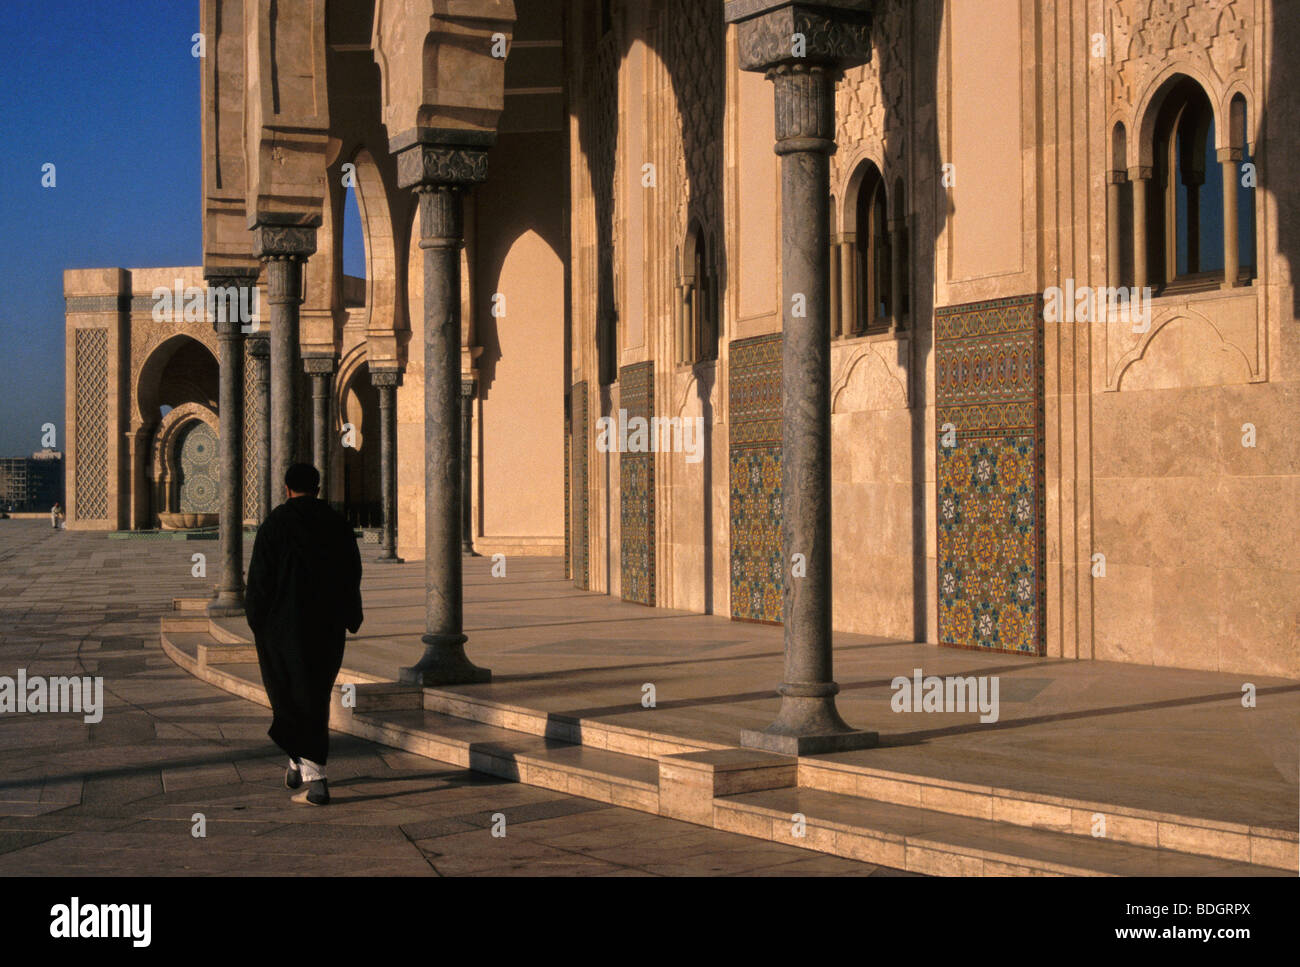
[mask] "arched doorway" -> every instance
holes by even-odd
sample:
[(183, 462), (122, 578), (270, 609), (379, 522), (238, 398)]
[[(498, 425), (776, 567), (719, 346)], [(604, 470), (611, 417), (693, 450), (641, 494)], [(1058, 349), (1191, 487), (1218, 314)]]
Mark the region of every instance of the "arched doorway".
[(353, 527), (380, 527), (382, 523), (382, 498), (380, 468), (379, 397), (371, 381), (368, 364), (362, 362), (353, 372), (340, 398), (342, 473), (341, 510)]

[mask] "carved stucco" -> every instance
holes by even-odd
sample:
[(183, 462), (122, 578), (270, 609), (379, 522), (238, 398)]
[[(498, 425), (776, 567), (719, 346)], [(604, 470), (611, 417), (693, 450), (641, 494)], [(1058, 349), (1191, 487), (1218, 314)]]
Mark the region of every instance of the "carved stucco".
[[(1256, 12), (1255, 0), (1107, 0), (1106, 15), (1108, 48), (1107, 101), (1112, 119), (1122, 121), (1131, 134), (1157, 85), (1175, 71), (1187, 72), (1209, 87), (1206, 92), (1220, 121), (1227, 95), (1243, 88), (1250, 99), (1254, 52), (1252, 41)], [(1130, 133), (1129, 165), (1136, 164), (1136, 148)], [(1217, 135), (1221, 147), (1227, 143), (1220, 125)]]
[(857, 161), (864, 157), (884, 160), (886, 169), (895, 170), (902, 164), (906, 115), (904, 102), (907, 72), (906, 25), (906, 4), (901, 0), (886, 0), (879, 5), (871, 31), (872, 54), (869, 62), (845, 70), (836, 94), (837, 138), (839, 149), (832, 159), (832, 180), (838, 198)]

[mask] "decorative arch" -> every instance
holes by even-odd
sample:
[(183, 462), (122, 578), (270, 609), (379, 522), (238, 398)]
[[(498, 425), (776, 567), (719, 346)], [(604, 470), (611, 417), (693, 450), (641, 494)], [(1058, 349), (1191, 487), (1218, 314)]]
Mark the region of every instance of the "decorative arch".
[(1173, 322), (1184, 320), (1201, 325), (1209, 330), (1230, 353), (1234, 359), (1239, 358), (1245, 369), (1248, 383), (1258, 381), (1260, 374), (1247, 355), (1240, 347), (1226, 338), (1220, 329), (1208, 316), (1185, 306), (1168, 309), (1152, 322), (1150, 329), (1144, 334), (1137, 344), (1118, 360), (1108, 381), (1107, 389), (1111, 391), (1123, 390), (1122, 382), (1127, 371), (1137, 362), (1144, 359), (1156, 336)]
[(894, 250), (901, 242), (898, 232), (902, 219), (891, 218), (890, 193), (883, 172), (874, 158), (864, 151), (860, 154), (844, 186), (838, 259), (840, 290), (838, 301), (832, 300), (832, 335), (836, 335), (835, 316), (839, 318), (838, 335), (848, 337), (897, 326), (900, 307), (891, 290), (898, 274), (895, 263), (902, 255)]
[(396, 327), (396, 288), (397, 268), (394, 225), (388, 201), (390, 186), (386, 184), (382, 173), (367, 146), (359, 145), (349, 159), (355, 167), (355, 195), (359, 213), (366, 260), (366, 290), (365, 327), (367, 331), (392, 332)]
[(159, 386), (168, 365), (180, 349), (190, 345), (200, 347), (206, 352), (214, 374), (219, 371), (219, 361), (211, 347), (201, 340), (187, 333), (176, 333), (163, 339), (149, 351), (139, 369), (134, 388), (135, 419), (142, 425), (151, 426), (158, 422), (158, 412), (160, 405)]
[(203, 403), (191, 402), (174, 407), (159, 421), (150, 450), (149, 478), (152, 485), (153, 505), (150, 512), (150, 520), (156, 525), (159, 513), (170, 511), (178, 507), (180, 478), (177, 456), (178, 445), (192, 426), (197, 422), (205, 425), (219, 438), (219, 423), (217, 413)]
[(720, 334), (718, 296), (719, 288), (716, 247), (713, 236), (708, 233), (698, 217), (691, 217), (681, 249), (678, 273), (677, 333), (675, 341), (678, 364), (691, 364), (717, 359)]
[(1152, 78), (1139, 98), (1133, 115), (1137, 120), (1133, 126), (1136, 135), (1128, 140), (1129, 168), (1152, 168), (1154, 159), (1154, 135), (1160, 109), (1170, 91), (1185, 78), (1194, 81), (1210, 103), (1216, 135), (1223, 130), (1223, 118), (1221, 114), (1221, 98), (1217, 97), (1217, 85), (1195, 64), (1179, 63), (1167, 67)]

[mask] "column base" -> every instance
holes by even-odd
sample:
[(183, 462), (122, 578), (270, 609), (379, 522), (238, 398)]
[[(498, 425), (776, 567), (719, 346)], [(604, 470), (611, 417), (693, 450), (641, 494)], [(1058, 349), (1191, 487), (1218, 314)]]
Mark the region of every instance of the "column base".
[(462, 555), (473, 557), (478, 557), (482, 556), (474, 549), (472, 544), (468, 542), (464, 542), (462, 545)]
[(742, 730), (740, 746), (787, 755), (812, 755), (872, 748), (879, 744), (878, 732), (855, 730), (843, 721), (835, 708), (834, 693), (814, 696), (786, 694), (787, 686), (782, 686), (782, 705), (776, 721), (764, 730)]
[(465, 656), (464, 645), (468, 636), (460, 635), (426, 635), (421, 638), (426, 646), (425, 653), (416, 665), (399, 669), (399, 681), (404, 684), (414, 684), (426, 686), (486, 683), (491, 681), (491, 670), (476, 666)]
[(228, 617), (243, 616), (245, 612), (245, 607), (242, 595), (226, 594), (219, 593), (206, 607), (206, 614), (211, 617)]
[(374, 563), (385, 564), (398, 564), (405, 563), (404, 559), (396, 556), (382, 556), (375, 559)]

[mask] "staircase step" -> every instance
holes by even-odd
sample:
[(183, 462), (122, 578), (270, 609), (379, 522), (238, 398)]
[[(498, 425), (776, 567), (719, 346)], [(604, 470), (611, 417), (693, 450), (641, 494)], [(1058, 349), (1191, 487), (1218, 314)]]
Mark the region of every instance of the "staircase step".
[(352, 717), (353, 732), (380, 742), (479, 772), (608, 803), (658, 813), (658, 763), (653, 760), (595, 749), (517, 731), (499, 728), (422, 709), (356, 713)]
[(1297, 831), (1246, 825), (1059, 796), (1055, 796), (868, 767), (859, 764), (828, 759), (806, 758), (799, 760), (798, 787), (869, 800), (1089, 838), (1099, 815), (1104, 818), (1106, 840), (1273, 867), (1295, 873), (1300, 862)]
[[(716, 828), (914, 872), (938, 875), (1033, 875), (1182, 876), (1286, 875), (1269, 867), (1027, 827), (811, 789), (787, 788), (746, 793), (715, 799), (714, 824)], [(805, 835), (798, 837), (793, 833), (798, 816), (804, 817)]]

